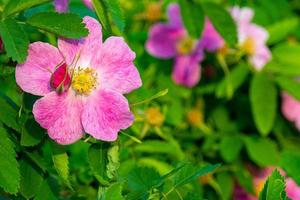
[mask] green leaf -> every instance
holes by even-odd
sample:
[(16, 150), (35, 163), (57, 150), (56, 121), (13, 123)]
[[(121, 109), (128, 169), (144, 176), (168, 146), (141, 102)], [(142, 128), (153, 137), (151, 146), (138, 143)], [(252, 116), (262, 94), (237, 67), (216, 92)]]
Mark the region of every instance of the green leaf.
[(276, 166), (279, 160), (279, 154), (277, 146), (272, 140), (265, 138), (248, 137), (244, 137), (244, 139), (246, 147), (247, 152), (251, 160), (255, 162), (258, 165), (262, 167), (272, 166)]
[(85, 27), (80, 16), (76, 14), (72, 13), (67, 13), (45, 12), (40, 12), (30, 17), (27, 21), (27, 23), (33, 26), (46, 31), (51, 32), (63, 37), (70, 38), (80, 38), (88, 35), (88, 31)]
[[(14, 103), (19, 106), (21, 106), (22, 100), (22, 92), (19, 87), (16, 83), (15, 76), (15, 67), (6, 67), (2, 66), (1, 68), (1, 72), (3, 69), (3, 71), (0, 76), (4, 76), (2, 77), (0, 77), (0, 95), (6, 96), (7, 97)], [(13, 71), (12, 72), (12, 74), (4, 74), (9, 70)]]
[(112, 145), (108, 150), (107, 155), (108, 162), (106, 168), (107, 169), (106, 173), (108, 178), (111, 179), (115, 178), (117, 173), (117, 171), (120, 165), (119, 156), (119, 146), (115, 144), (116, 145)]
[(217, 182), (220, 186), (220, 188), (222, 192), (222, 196), (224, 200), (229, 200), (232, 195), (232, 194), (234, 187), (234, 179), (230, 173), (222, 172), (224, 173), (218, 173), (216, 178)]
[(217, 31), (224, 39), (228, 44), (230, 46), (234, 46), (237, 42), (237, 31), (236, 24), (229, 13), (221, 6), (217, 4), (211, 3), (205, 3), (201, 5), (203, 5), (203, 9), (205, 13), (208, 17)]
[(250, 85), (250, 99), (252, 112), (256, 126), (260, 133), (264, 136), (266, 136), (271, 130), (275, 121), (277, 104), (277, 92), (276, 88), (274, 84), (266, 75), (262, 74), (256, 74), (253, 78)]
[(299, 172), (300, 166), (300, 153), (295, 151), (284, 151), (281, 155), (281, 159), (279, 164), (289, 177), (293, 178), (298, 185), (300, 185), (300, 170)]
[(280, 76), (276, 77), (276, 82), (278, 83), (282, 90), (286, 91), (287, 93), (295, 98), (300, 101), (300, 92), (299, 94), (300, 89), (300, 85), (299, 81), (291, 79), (290, 77), (289, 77)]
[(34, 198), (34, 200), (57, 200), (57, 198), (53, 188), (52, 189), (51, 184), (49, 180), (49, 179), (45, 180), (44, 180), (41, 185), (39, 190)]
[(43, 180), (43, 178), (39, 171), (33, 166), (32, 165), (32, 164), (25, 160), (21, 160), (20, 163), (21, 180), (20, 185), (20, 193), (27, 199), (29, 199), (33, 197), (38, 193)]
[(20, 12), (29, 8), (43, 4), (47, 2), (49, 2), (52, 0), (10, 0), (6, 6), (5, 7), (3, 13), (3, 17), (6, 17), (13, 14)]
[(297, 17), (291, 17), (293, 18), (289, 18), (278, 21), (270, 26), (267, 27), (267, 29), (269, 33), (269, 38), (267, 43), (270, 45), (274, 44), (282, 40), (286, 39), (286, 37), (294, 31), (295, 31), (299, 23), (299, 21)]
[(29, 44), (29, 40), (26, 34), (23, 30), (21, 26), (17, 23), (17, 21), (11, 18), (9, 18), (5, 20), (0, 22), (0, 32), (1, 38), (3, 41), (5, 49), (9, 57), (10, 57), (15, 61), (19, 63), (21, 63), (25, 60), (27, 56), (27, 52)]
[(220, 146), (220, 152), (222, 157), (225, 161), (230, 162), (234, 161), (238, 156), (241, 150), (243, 145), (241, 137), (237, 135), (230, 135), (222, 138)]
[(21, 135), (21, 145), (24, 146), (34, 146), (40, 143), (42, 139), (45, 135), (45, 130), (41, 128), (37, 122), (33, 119), (30, 119), (26, 121), (25, 125), (22, 130)]
[(115, 183), (111, 185), (110, 185), (105, 192), (103, 197), (100, 197), (100, 200), (125, 200), (123, 196), (122, 195), (122, 183)]
[(184, 25), (191, 36), (195, 38), (199, 38), (201, 35), (202, 31), (204, 27), (204, 14), (202, 8), (199, 4), (197, 4), (192, 1), (183, 0), (179, 0), (180, 10)]
[[(220, 98), (223, 97), (231, 98), (233, 94), (243, 83), (246, 79), (249, 73), (248, 66), (244, 63), (240, 63), (230, 72), (229, 76), (226, 76), (220, 83), (217, 88), (216, 92), (216, 96)], [(227, 87), (228, 82), (232, 88), (231, 94), (228, 95), (227, 90), (228, 85)]]
[(103, 142), (99, 143), (91, 145), (88, 151), (88, 158), (89, 164), (91, 168), (94, 175), (100, 183), (104, 185), (108, 185), (109, 184), (108, 180), (107, 171), (107, 165), (109, 161), (108, 158), (108, 152), (110, 145), (109, 143), (108, 143)]
[(281, 62), (274, 58), (274, 59), (265, 66), (265, 70), (269, 72), (275, 73), (280, 75), (295, 76), (300, 76), (300, 62), (299, 64), (295, 63), (287, 63)]
[(299, 57), (300, 51), (300, 45), (298, 44), (283, 43), (283, 44), (278, 45), (272, 50), (273, 58), (274, 61), (278, 62), (284, 67), (288, 65), (295, 66), (295, 68), (300, 68), (300, 61)]
[(283, 176), (281, 175), (277, 169), (275, 169), (269, 177), (265, 183), (264, 187), (259, 196), (259, 200), (274, 200), (276, 199), (285, 200), (287, 199), (285, 191), (285, 180)]
[(2, 98), (0, 96), (0, 121), (4, 124), (10, 128), (11, 128), (17, 131), (20, 131), (20, 127), (18, 122), (17, 121), (18, 112), (6, 101)]
[(69, 178), (69, 159), (67, 154), (63, 146), (61, 146), (53, 142), (51, 142), (51, 148), (52, 158), (54, 165), (55, 168), (58, 174), (64, 183), (71, 189), (72, 189), (72, 187)]
[(121, 32), (123, 32), (125, 27), (125, 22), (122, 10), (120, 6), (120, 4), (119, 0), (104, 0), (106, 6), (111, 17), (112, 21), (118, 28)]
[(5, 191), (12, 194), (16, 194), (18, 192), (20, 181), (20, 176), (19, 165), (16, 159), (16, 153), (14, 149), (14, 145), (12, 141), (10, 140), (6, 131), (4, 128), (0, 127), (0, 161), (1, 159), (0, 166), (0, 185), (4, 190)]
[(220, 164), (210, 165), (208, 165), (204, 167), (199, 169), (190, 164), (188, 164), (182, 168), (174, 177), (173, 182), (173, 187), (175, 187), (175, 188), (186, 184), (194, 180), (200, 176), (202, 176), (212, 172), (217, 168), (221, 165)]
[(103, 29), (104, 34), (108, 35), (109, 34), (111, 33), (111, 29), (107, 12), (107, 8), (104, 1), (102, 0), (91, 0), (92, 3), (99, 20), (101, 22)]

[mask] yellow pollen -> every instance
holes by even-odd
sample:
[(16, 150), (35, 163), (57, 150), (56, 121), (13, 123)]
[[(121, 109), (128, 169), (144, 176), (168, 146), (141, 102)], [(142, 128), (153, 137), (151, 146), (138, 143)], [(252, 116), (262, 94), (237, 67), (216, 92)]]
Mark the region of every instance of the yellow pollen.
[(179, 54), (184, 55), (188, 54), (192, 52), (195, 46), (195, 40), (189, 37), (185, 37), (180, 40), (179, 41), (176, 46), (176, 49)]
[(164, 121), (164, 119), (165, 119), (163, 114), (162, 114), (158, 108), (150, 107), (152, 108), (148, 108), (145, 112), (146, 121), (151, 125), (156, 126), (161, 126)]
[(187, 115), (187, 120), (190, 125), (195, 126), (199, 125), (203, 123), (203, 113), (199, 110), (201, 109), (194, 108), (188, 112)]
[(244, 42), (241, 47), (242, 50), (245, 51), (246, 54), (251, 55), (255, 52), (255, 44), (253, 39), (251, 38), (247, 38)]
[(78, 94), (82, 95), (86, 95), (90, 94), (91, 91), (96, 88), (97, 82), (97, 75), (94, 69), (89, 68), (81, 69), (83, 68), (79, 68), (74, 70), (72, 79), (72, 83), (71, 85), (74, 91)]

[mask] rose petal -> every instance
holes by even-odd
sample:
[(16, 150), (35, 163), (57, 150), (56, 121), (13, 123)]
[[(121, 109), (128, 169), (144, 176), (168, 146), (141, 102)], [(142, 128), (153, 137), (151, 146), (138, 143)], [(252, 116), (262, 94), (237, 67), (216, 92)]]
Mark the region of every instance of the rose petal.
[(82, 116), (82, 123), (86, 132), (96, 138), (105, 141), (113, 141), (117, 139), (118, 132), (122, 129), (128, 128), (133, 122), (134, 115), (130, 112), (128, 102), (126, 98), (120, 94), (110, 90), (99, 90), (98, 93), (88, 98), (84, 106), (84, 110)]
[(77, 99), (70, 89), (69, 92), (59, 95), (55, 92), (51, 92), (44, 97), (36, 101), (33, 107), (33, 113), (36, 120), (42, 127), (48, 130), (49, 136), (59, 144), (69, 144), (73, 143), (78, 140), (83, 136), (83, 128), (81, 122), (81, 115), (83, 106), (82, 102)]
[(96, 68), (99, 72), (98, 76), (99, 78), (99, 83), (101, 88), (111, 89), (123, 94), (128, 93), (142, 85), (141, 79), (138, 71), (134, 65), (133, 61), (135, 57), (135, 53), (132, 51), (121, 37), (109, 37), (105, 42), (101, 50), (93, 60), (92, 67)]
[(36, 42), (29, 45), (28, 56), (26, 60), (23, 64), (18, 64), (16, 68), (16, 81), (21, 88), (26, 92), (36, 95), (43, 96), (51, 91), (50, 82), (51, 73), (53, 73), (55, 68), (64, 60), (57, 48), (49, 44), (41, 42)]

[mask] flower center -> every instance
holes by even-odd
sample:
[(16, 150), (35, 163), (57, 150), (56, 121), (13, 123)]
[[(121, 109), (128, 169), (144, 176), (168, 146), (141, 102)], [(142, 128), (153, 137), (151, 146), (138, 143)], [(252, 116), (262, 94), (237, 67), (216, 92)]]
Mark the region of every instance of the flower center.
[(181, 39), (180, 39), (178, 43), (176, 45), (176, 49), (179, 54), (184, 55), (191, 53), (194, 49), (195, 45), (195, 40), (189, 37), (185, 37)]
[(83, 69), (79, 67), (79, 68), (74, 70), (73, 74), (72, 83), (71, 85), (74, 91), (79, 94), (82, 95), (86, 95), (90, 94), (91, 91), (96, 88), (97, 84), (97, 74), (95, 70), (90, 68), (87, 68)]
[(242, 50), (245, 51), (246, 54), (251, 55), (255, 52), (255, 44), (253, 39), (251, 38), (247, 38), (244, 42), (241, 47)]
[(163, 114), (162, 114), (158, 108), (157, 108), (152, 107), (148, 108), (145, 112), (146, 121), (151, 125), (156, 126), (161, 126), (163, 123), (165, 118)]
[(146, 15), (146, 19), (148, 19), (150, 21), (158, 21), (161, 17), (162, 16), (161, 9), (161, 4), (159, 3), (151, 3), (147, 6), (145, 14)]

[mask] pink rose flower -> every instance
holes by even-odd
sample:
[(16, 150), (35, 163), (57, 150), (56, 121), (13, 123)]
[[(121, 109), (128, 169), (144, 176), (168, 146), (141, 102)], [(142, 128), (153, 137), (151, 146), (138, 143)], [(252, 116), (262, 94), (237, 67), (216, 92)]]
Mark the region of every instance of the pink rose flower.
[(265, 65), (271, 58), (271, 54), (266, 44), (268, 37), (268, 32), (264, 28), (253, 23), (251, 21), (253, 17), (253, 10), (249, 8), (240, 8), (236, 6), (231, 9), (231, 14), (233, 18), (237, 23), (238, 35), (238, 42), (240, 47), (249, 57), (249, 61), (253, 66), (256, 70), (261, 70)]
[[(69, 0), (54, 0), (54, 6), (56, 11), (59, 12), (67, 12), (68, 10)], [(89, 9), (93, 10), (93, 6), (91, 0), (82, 0), (82, 1)]]
[(85, 38), (79, 40), (61, 39), (58, 40), (58, 48), (46, 43), (41, 42), (37, 42), (30, 44), (27, 60), (22, 64), (17, 65), (16, 70), (16, 80), (18, 85), (26, 92), (43, 97), (35, 102), (33, 109), (33, 113), (36, 120), (43, 128), (47, 129), (49, 137), (61, 144), (70, 144), (82, 138), (85, 132), (97, 139), (105, 141), (112, 141), (116, 140), (119, 130), (128, 128), (132, 124), (134, 116), (130, 111), (129, 105), (127, 100), (123, 95), (141, 86), (141, 80), (138, 72), (132, 61), (135, 59), (135, 54), (128, 46), (121, 37), (109, 37), (103, 44), (101, 26), (98, 21), (90, 17), (85, 17), (83, 20), (89, 30), (89, 35)]
[(282, 95), (282, 102), (281, 109), (283, 114), (285, 118), (294, 123), (297, 129), (300, 130), (300, 102), (293, 97), (288, 94), (285, 92), (283, 92)]
[(174, 3), (169, 5), (167, 12), (168, 16), (168, 23), (158, 23), (152, 26), (149, 32), (149, 37), (146, 43), (146, 50), (153, 56), (164, 59), (175, 58), (175, 62), (172, 77), (177, 84), (183, 85), (189, 87), (193, 87), (199, 82), (201, 74), (200, 66), (199, 62), (203, 61), (204, 55), (203, 50), (214, 51), (222, 45), (223, 45), (223, 41), (213, 27), (208, 19), (205, 20), (205, 27), (203, 33), (203, 39), (194, 39), (189, 36), (183, 24), (180, 13), (180, 6)]

